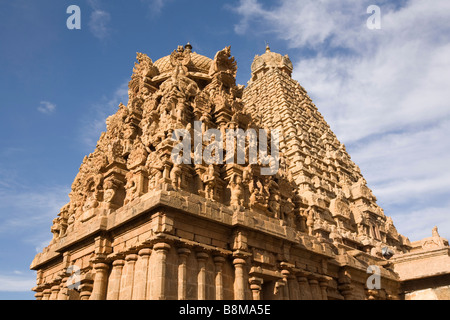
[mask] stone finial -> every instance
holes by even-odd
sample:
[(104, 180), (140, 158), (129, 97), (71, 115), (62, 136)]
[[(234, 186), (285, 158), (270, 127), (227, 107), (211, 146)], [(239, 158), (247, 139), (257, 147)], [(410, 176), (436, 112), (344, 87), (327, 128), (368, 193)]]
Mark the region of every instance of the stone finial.
[(283, 56), (280, 53), (272, 52), (268, 43), (266, 43), (266, 48), (265, 53), (260, 56), (256, 55), (254, 59), (251, 67), (253, 79), (256, 74), (258, 74), (261, 70), (274, 69), (278, 69), (286, 73), (290, 76), (292, 72), (293, 68), (293, 64), (292, 63), (287, 55)]
[(436, 225), (432, 230), (432, 236), (435, 237), (440, 237), (439, 233), (438, 232), (438, 228)]

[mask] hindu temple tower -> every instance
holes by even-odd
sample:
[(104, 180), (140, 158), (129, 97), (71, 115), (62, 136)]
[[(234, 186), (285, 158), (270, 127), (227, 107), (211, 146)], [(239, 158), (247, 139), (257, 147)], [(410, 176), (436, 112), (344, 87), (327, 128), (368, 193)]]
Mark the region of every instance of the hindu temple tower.
[[(288, 56), (272, 52), (268, 46), (265, 53), (255, 57), (251, 67), (251, 79), (246, 86), (236, 85), (237, 64), (227, 46), (212, 59), (194, 52), (188, 43), (154, 62), (146, 54), (138, 53), (129, 85), (128, 105), (120, 104), (117, 112), (106, 120), (107, 130), (101, 134), (95, 150), (84, 158), (69, 195), (70, 201), (62, 208), (53, 221), (51, 243), (32, 261), (31, 268), (37, 272), (36, 298), (40, 300), (99, 299), (218, 299), (311, 299), (315, 300), (449, 298), (450, 264), (448, 241), (440, 237), (436, 228), (430, 238), (412, 243), (397, 231), (392, 220), (377, 204), (376, 199), (359, 169), (332, 131), (302, 86), (291, 77), (293, 65)], [(179, 141), (172, 138), (175, 131), (183, 130), (191, 136), (203, 135), (212, 128), (225, 135), (228, 129), (280, 131), (278, 169), (274, 175), (262, 175), (263, 163), (208, 162), (203, 159), (186, 163), (175, 163), (170, 155)], [(373, 287), (367, 282), (373, 271), (378, 273), (381, 287)], [(207, 139), (195, 147), (202, 151), (209, 149), (212, 143)]]

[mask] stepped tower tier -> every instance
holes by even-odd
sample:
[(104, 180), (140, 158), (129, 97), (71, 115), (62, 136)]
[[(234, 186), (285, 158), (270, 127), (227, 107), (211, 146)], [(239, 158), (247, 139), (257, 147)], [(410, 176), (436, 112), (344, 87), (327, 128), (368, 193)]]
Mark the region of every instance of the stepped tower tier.
[(331, 238), (335, 241), (363, 251), (381, 254), (381, 248), (386, 246), (397, 252), (406, 252), (410, 244), (407, 238), (397, 233), (391, 219), (385, 216), (383, 211), (376, 203), (376, 198), (368, 186), (357, 165), (353, 162), (344, 145), (340, 143), (302, 86), (290, 76), (292, 71), (292, 64), (288, 56), (272, 52), (268, 46), (265, 53), (255, 57), (252, 66), (252, 77), (244, 91), (243, 99), (246, 111), (254, 116), (258, 125), (267, 128), (278, 129), (281, 133), (280, 149), (298, 188), (298, 193), (304, 206), (301, 211), (307, 222), (309, 235)]

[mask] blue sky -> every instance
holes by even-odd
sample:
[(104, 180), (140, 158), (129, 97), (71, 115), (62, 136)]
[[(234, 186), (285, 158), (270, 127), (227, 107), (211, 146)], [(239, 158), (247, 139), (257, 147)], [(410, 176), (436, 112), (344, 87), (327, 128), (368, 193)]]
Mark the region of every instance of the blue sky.
[[(127, 103), (127, 88), (137, 52), (147, 53), (154, 61), (189, 41), (197, 53), (211, 57), (228, 44), (238, 63), (237, 83), (246, 84), (250, 76), (250, 66), (255, 54), (263, 54), (266, 40), (274, 51), (289, 55), (294, 65), (293, 77), (302, 84), (361, 170), (388, 216), (392, 217), (398, 230), (413, 241), (431, 235), (432, 226), (437, 225), (442, 236), (450, 239), (450, 160), (450, 92), (450, 4), (447, 0), (423, 1), (342, 1), (282, 0), (276, 1), (238, 0), (234, 1), (118, 0), (60, 1), (0, 0), (0, 86), (1, 90), (0, 147), (0, 299), (34, 299), (29, 289), (35, 284), (35, 273), (28, 270), (32, 259), (51, 239), (50, 227), (61, 206), (67, 203), (70, 187), (84, 156), (93, 151), (98, 138), (105, 127), (105, 118), (116, 111), (120, 102)], [(371, 30), (366, 27), (367, 7), (376, 3), (381, 9), (381, 30)], [(81, 8), (81, 30), (68, 30), (66, 8), (73, 4)]]

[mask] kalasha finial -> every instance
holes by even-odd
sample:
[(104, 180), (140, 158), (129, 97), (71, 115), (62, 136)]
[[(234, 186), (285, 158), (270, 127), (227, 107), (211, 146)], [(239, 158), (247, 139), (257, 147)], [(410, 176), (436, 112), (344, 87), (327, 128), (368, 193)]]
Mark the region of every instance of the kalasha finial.
[(188, 52), (192, 51), (192, 46), (189, 42), (185, 45), (184, 49), (185, 47), (185, 50), (190, 51)]
[(270, 47), (268, 42), (266, 42), (266, 52), (270, 52)]

